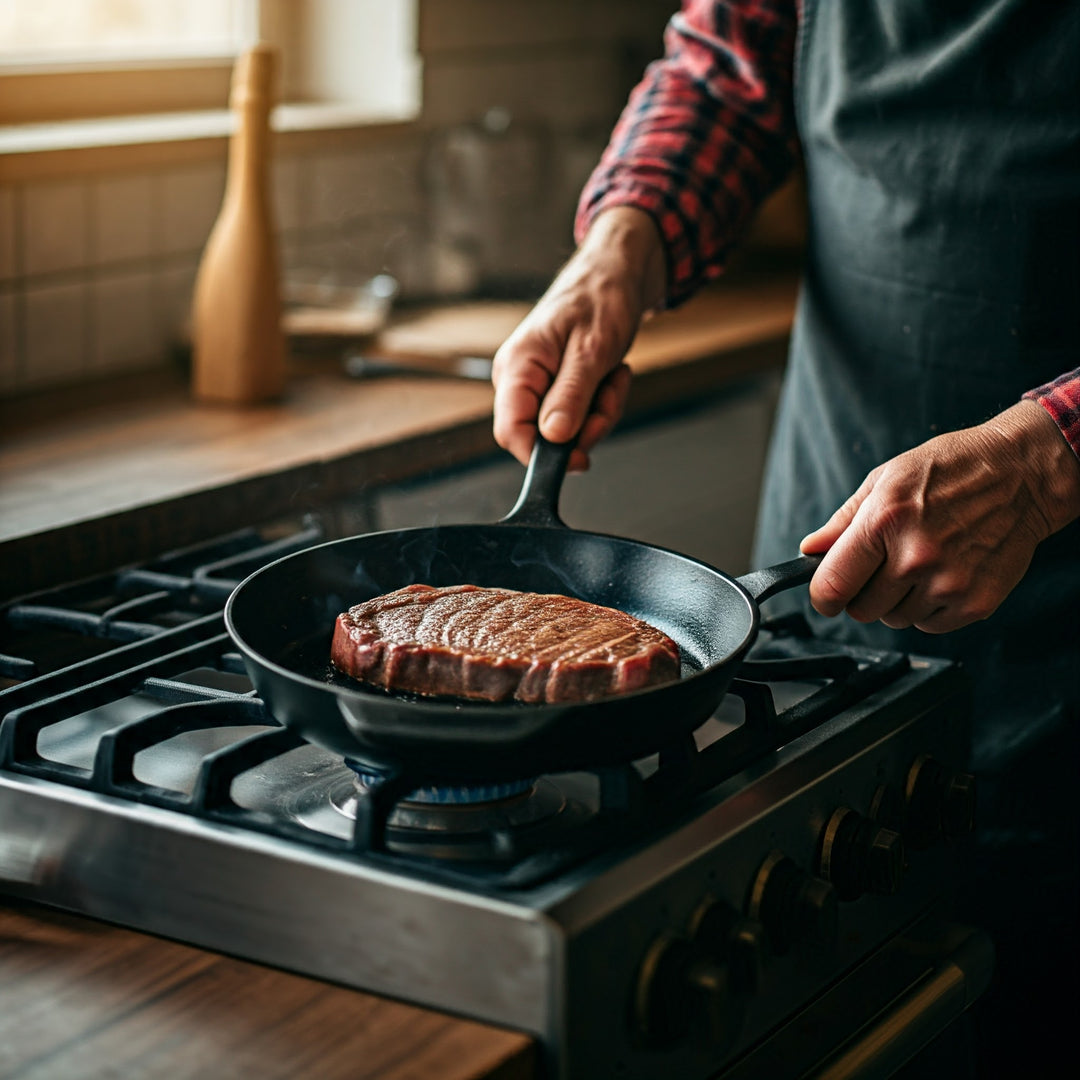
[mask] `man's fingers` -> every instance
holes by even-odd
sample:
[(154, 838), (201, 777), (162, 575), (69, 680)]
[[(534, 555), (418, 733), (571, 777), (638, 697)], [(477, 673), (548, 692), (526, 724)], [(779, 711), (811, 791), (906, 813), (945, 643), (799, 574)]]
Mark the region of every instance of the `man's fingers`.
[(961, 612), (943, 605), (930, 612), (921, 616), (912, 623), (917, 629), (930, 634), (939, 634), (948, 633), (968, 625), (973, 621)]
[(568, 462), (567, 471), (570, 473), (584, 473), (590, 468), (590, 458), (588, 454), (579, 449), (575, 448), (572, 452)]
[[(524, 464), (528, 462), (537, 429), (537, 417), (541, 402), (552, 380), (551, 373), (540, 359), (534, 358), (528, 341), (518, 344), (511, 339), (500, 351), (502, 362), (493, 368), (493, 381), (495, 385), (494, 432), (496, 442)], [(508, 358), (505, 351), (515, 351), (518, 355)]]
[[(864, 480), (858, 489), (832, 516), (823, 526), (806, 536), (799, 546), (804, 554), (826, 554), (810, 583), (810, 599), (814, 609), (826, 616), (838, 615), (865, 588), (886, 557), (884, 546), (872, 531), (859, 528), (857, 524), (859, 512), (873, 489), (879, 470), (874, 470)], [(871, 606), (892, 598), (894, 602), (900, 598), (893, 587), (878, 589), (878, 594), (870, 597)]]
[(540, 411), (539, 428), (544, 437), (553, 442), (565, 442), (579, 434), (591, 409), (591, 405), (603, 380), (619, 362), (622, 352), (613, 338), (609, 339), (594, 329), (575, 329), (571, 331), (562, 362), (551, 385), (544, 398)]
[[(528, 463), (537, 429), (537, 415), (544, 404), (552, 378), (547, 369), (540, 361), (524, 364), (520, 360), (515, 364), (503, 364), (495, 379), (495, 411), (494, 432), (497, 443), (509, 451), (522, 463)], [(621, 364), (604, 379), (595, 394), (591, 408), (583, 423), (576, 426), (568, 425), (569, 433), (564, 435), (556, 428), (557, 438), (547, 426), (544, 433), (549, 440), (564, 442), (578, 434), (578, 446), (570, 462), (570, 471), (585, 471), (589, 465), (588, 451), (610, 432), (622, 414), (628, 393), (631, 373), (627, 365)]]
[(854, 495), (836, 511), (823, 526), (806, 535), (800, 543), (800, 551), (805, 554), (822, 554), (830, 549), (851, 523), (858, 508)]
[(578, 437), (576, 447), (569, 460), (568, 472), (586, 472), (590, 464), (589, 451), (611, 431), (622, 414), (630, 385), (631, 373), (627, 365), (621, 363), (618, 368), (608, 376), (601, 385), (592, 404), (592, 410), (587, 417)]
[(537, 411), (541, 395), (527, 385), (515, 381), (502, 383), (496, 390), (495, 435), (496, 441), (522, 463), (527, 463), (535, 439)]
[(620, 364), (602, 383), (593, 401), (591, 410), (581, 430), (578, 440), (578, 447), (586, 454), (611, 431), (622, 414), (630, 386), (631, 374), (629, 367), (625, 364)]
[(856, 520), (828, 550), (810, 583), (809, 592), (812, 605), (822, 615), (835, 616), (845, 609), (863, 589), (886, 559), (886, 551), (881, 537), (872, 531), (860, 529)]
[[(903, 606), (912, 593), (912, 582), (895, 577), (889, 564), (886, 560), (879, 566), (868, 581), (846, 607), (847, 614), (858, 622), (869, 623), (879, 620), (887, 621), (889, 616), (900, 619), (904, 619)], [(913, 618), (901, 625), (907, 626), (915, 622)]]
[(881, 617), (881, 622), (890, 628), (898, 630), (920, 625), (931, 619), (938, 619), (946, 610), (945, 606), (927, 598), (925, 590), (912, 588), (905, 596), (901, 602)]
[[(578, 445), (569, 464), (571, 471), (584, 471), (589, 465), (588, 451), (613, 428), (624, 408), (630, 381), (630, 368), (620, 363), (612, 372), (602, 377), (584, 400), (578, 399), (583, 387), (588, 386), (597, 370), (593, 361), (585, 362), (580, 340), (576, 349), (567, 349), (567, 358), (554, 381), (539, 344), (528, 337), (508, 340), (497, 356), (493, 371), (495, 389), (494, 432), (497, 443), (509, 451), (523, 464), (528, 462), (538, 425), (538, 414), (544, 414), (540, 426), (546, 438), (553, 442), (564, 442), (578, 436)], [(554, 384), (561, 381), (560, 390)]]
[(829, 550), (850, 525), (862, 504), (873, 489), (879, 470), (873, 470), (864, 480), (856, 491), (830, 518), (824, 525), (804, 537), (800, 544), (800, 550), (805, 554), (821, 554)]

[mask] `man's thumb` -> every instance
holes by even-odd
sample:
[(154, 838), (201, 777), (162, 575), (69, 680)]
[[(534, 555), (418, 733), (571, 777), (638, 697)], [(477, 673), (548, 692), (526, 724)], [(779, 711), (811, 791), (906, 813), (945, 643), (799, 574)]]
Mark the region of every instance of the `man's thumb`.
[(870, 490), (869, 484), (865, 483), (837, 510), (823, 526), (805, 536), (800, 543), (800, 551), (804, 554), (821, 554), (827, 552), (845, 531), (851, 523)]

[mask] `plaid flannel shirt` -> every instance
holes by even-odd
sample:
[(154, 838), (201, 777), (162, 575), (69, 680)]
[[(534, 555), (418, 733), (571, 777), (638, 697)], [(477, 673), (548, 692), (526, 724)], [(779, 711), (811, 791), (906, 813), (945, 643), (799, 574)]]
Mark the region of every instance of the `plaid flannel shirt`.
[[(765, 196), (785, 179), (798, 156), (793, 105), (794, 52), (798, 15), (796, 0), (684, 0), (682, 10), (670, 20), (665, 36), (665, 57), (651, 64), (630, 97), (599, 163), (582, 194), (574, 231), (579, 243), (595, 217), (610, 206), (629, 205), (651, 214), (663, 237), (667, 254), (668, 306), (676, 305), (721, 271), (726, 257)], [(1039, 403), (1054, 420), (1080, 458), (1080, 372), (1080, 367), (1022, 395)]]

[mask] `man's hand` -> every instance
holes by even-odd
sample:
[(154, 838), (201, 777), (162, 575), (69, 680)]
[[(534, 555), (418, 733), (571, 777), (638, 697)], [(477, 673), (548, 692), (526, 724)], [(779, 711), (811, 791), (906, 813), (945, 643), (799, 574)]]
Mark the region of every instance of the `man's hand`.
[(623, 206), (599, 214), (583, 243), (527, 317), (501, 347), (494, 358), (492, 379), (495, 386), (494, 428), (495, 440), (523, 463), (527, 463), (538, 426), (548, 440), (563, 443), (578, 434), (578, 443), (569, 463), (572, 471), (588, 468), (588, 451), (611, 430), (624, 409), (631, 371), (623, 362), (644, 313), (663, 299), (665, 270), (662, 242), (653, 220), (642, 211)]
[(880, 621), (895, 630), (912, 626), (932, 634), (950, 631), (990, 616), (1023, 577), (1039, 542), (1080, 516), (1080, 462), (1048, 414), (1033, 401), (1023, 401), (981, 425), (937, 437), (877, 467), (828, 522), (801, 541), (804, 554), (827, 552), (810, 585), (810, 600), (817, 611), (830, 617), (844, 610), (858, 622)]

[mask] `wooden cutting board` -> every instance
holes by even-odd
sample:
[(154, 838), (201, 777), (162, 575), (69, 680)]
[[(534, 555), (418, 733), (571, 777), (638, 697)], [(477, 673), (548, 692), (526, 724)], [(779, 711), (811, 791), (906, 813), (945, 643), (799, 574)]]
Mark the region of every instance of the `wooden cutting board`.
[[(726, 282), (707, 288), (677, 310), (656, 315), (643, 323), (627, 359), (634, 370), (646, 370), (659, 365), (705, 357), (772, 334), (784, 334), (790, 326), (796, 286), (792, 278), (740, 283)], [(458, 304), (396, 315), (391, 325), (375, 336), (368, 352), (383, 357), (446, 359), (467, 356), (491, 357), (531, 309), (529, 302), (495, 301)]]
[(530, 303), (514, 301), (464, 302), (452, 306), (424, 309), (394, 317), (392, 324), (377, 334), (371, 347), (371, 353), (382, 356), (445, 358), (476, 356), (490, 358), (530, 310)]

